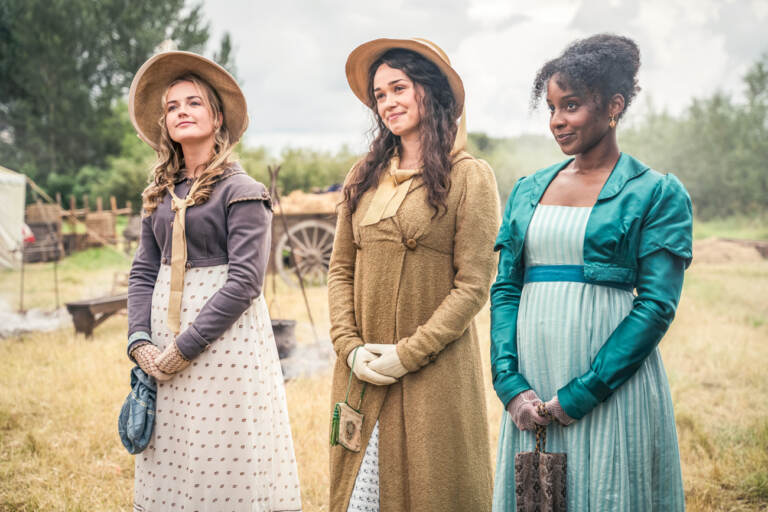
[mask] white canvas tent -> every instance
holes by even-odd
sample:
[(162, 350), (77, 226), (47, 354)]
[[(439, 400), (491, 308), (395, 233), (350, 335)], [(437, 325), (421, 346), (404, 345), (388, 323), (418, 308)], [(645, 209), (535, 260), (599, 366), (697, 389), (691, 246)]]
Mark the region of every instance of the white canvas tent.
[(22, 260), (22, 251), (23, 247), (22, 230), (24, 219), (25, 193), (26, 181), (25, 176), (0, 166), (0, 268), (18, 268)]

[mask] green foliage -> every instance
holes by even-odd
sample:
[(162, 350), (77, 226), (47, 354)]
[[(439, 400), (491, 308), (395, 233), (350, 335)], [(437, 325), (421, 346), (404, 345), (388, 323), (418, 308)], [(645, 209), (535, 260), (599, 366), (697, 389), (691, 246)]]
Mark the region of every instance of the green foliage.
[[(237, 71), (234, 59), (233, 50), (233, 43), (229, 32), (225, 32), (222, 37), (218, 51), (214, 53), (213, 58), (214, 61), (226, 69), (232, 75), (237, 78)], [(243, 86), (242, 80), (238, 79), (238, 83)]]
[(0, 161), (29, 175), (50, 192), (70, 193), (75, 184), (75, 175), (84, 165), (103, 166), (109, 156), (121, 152), (126, 130), (121, 118), (113, 114), (116, 100), (124, 96), (133, 74), (163, 40), (171, 39), (182, 49), (200, 51), (208, 40), (208, 26), (202, 19), (201, 5), (185, 6), (185, 0), (152, 1), (92, 0), (4, 0), (0, 4), (0, 98)]
[(529, 175), (540, 169), (566, 158), (551, 137), (540, 135), (524, 135), (511, 138), (493, 138), (483, 133), (469, 133), (467, 149), (471, 154), (488, 162), (495, 172), (502, 203), (505, 203), (508, 196), (517, 180), (521, 177)]
[(105, 205), (110, 197), (114, 195), (120, 208), (127, 201), (131, 201), (134, 212), (139, 213), (141, 204), (140, 195), (149, 182), (152, 165), (155, 159), (155, 153), (147, 144), (140, 140), (131, 127), (125, 102), (120, 101), (115, 109), (116, 116), (125, 126), (119, 155), (107, 157), (104, 167), (86, 166), (80, 169), (73, 179), (72, 184), (72, 192), (78, 199), (83, 195), (88, 195), (92, 205), (97, 197), (101, 197)]
[(240, 162), (248, 173), (257, 180), (269, 186), (269, 175), (266, 166), (280, 164), (279, 183), (280, 189), (283, 194), (296, 190), (311, 191), (326, 188), (331, 185), (342, 183), (347, 173), (360, 156), (353, 153), (345, 146), (335, 153), (304, 148), (285, 148), (277, 158), (271, 156), (266, 148), (244, 149), (238, 152)]

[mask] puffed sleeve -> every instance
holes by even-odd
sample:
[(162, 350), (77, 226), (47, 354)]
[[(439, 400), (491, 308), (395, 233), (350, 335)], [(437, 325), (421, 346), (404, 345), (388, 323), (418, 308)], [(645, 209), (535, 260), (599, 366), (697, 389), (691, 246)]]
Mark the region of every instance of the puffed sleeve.
[[(333, 249), (329, 266), (328, 281), (328, 298), (331, 327), (330, 332), (333, 345), (338, 357), (345, 361), (352, 350), (356, 347), (364, 344), (356, 320), (354, 305), (354, 278), (357, 249), (355, 245), (352, 223), (352, 217), (345, 201), (338, 207), (336, 229), (334, 237)], [(349, 180), (357, 165), (355, 165), (345, 180), (345, 184)]]
[(426, 322), (418, 327), (412, 335), (397, 341), (397, 352), (404, 367), (413, 372), (426, 365), (450, 343), (461, 337), (488, 299), (489, 289), (496, 266), (496, 257), (492, 247), (499, 225), (499, 199), (494, 173), (486, 163), (475, 160), (465, 160), (461, 163), (473, 167), (465, 173), (464, 189), (456, 212), (456, 228), (453, 247), (453, 257), (455, 274), (452, 289)]
[(681, 182), (672, 174), (666, 174), (657, 185), (654, 191), (654, 196), (641, 233), (638, 258), (642, 258), (656, 251), (665, 250), (683, 259), (687, 269), (692, 260), (692, 205), (690, 197)]
[(238, 193), (228, 199), (226, 216), (228, 267), (228, 274), (224, 285), (212, 295), (189, 327), (177, 337), (176, 342), (181, 353), (188, 359), (194, 359), (209, 345), (215, 341), (234, 323), (261, 293), (270, 250), (272, 212), (269, 197), (263, 185), (254, 181), (244, 187), (240, 187)]
[(632, 310), (611, 334), (594, 359), (589, 370), (583, 375), (574, 379), (556, 393), (566, 414), (577, 419), (582, 418), (601, 402), (607, 399), (639, 369), (643, 362), (657, 346), (673, 320), (682, 289), (684, 270), (690, 264), (692, 255), (692, 210), (690, 198), (680, 182), (673, 175), (666, 175), (655, 188), (651, 205), (642, 223), (638, 256), (638, 276), (636, 284), (637, 295), (634, 300)]
[(136, 344), (145, 340), (151, 340), (151, 304), (155, 283), (161, 263), (161, 252), (152, 228), (152, 216), (145, 216), (142, 220), (139, 245), (132, 263), (129, 275), (128, 304), (128, 335), (129, 341), (127, 349), (128, 355)]
[(519, 393), (531, 388), (529, 384), (518, 370), (517, 331), (517, 317), (523, 283), (524, 267), (516, 260), (517, 256), (512, 252), (510, 240), (510, 220), (516, 199), (516, 194), (523, 177), (516, 184), (507, 202), (500, 230), (496, 240), (495, 249), (500, 252), (497, 277), (491, 288), (491, 364), (493, 385), (497, 395), (505, 406)]

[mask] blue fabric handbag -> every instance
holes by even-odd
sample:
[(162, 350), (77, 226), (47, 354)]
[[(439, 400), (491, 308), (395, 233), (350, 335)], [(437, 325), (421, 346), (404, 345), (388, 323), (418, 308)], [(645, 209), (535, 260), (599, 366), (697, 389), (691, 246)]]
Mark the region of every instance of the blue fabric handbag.
[(146, 374), (138, 365), (131, 370), (131, 392), (126, 398), (121, 410), (118, 421), (118, 431), (122, 442), (129, 453), (134, 454), (142, 452), (149, 444), (155, 423), (156, 397), (157, 388), (154, 378)]

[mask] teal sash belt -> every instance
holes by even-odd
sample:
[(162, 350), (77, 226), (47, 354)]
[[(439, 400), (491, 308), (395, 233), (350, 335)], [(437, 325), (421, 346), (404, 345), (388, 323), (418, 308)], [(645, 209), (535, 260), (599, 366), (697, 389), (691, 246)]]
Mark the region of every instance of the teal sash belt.
[(584, 267), (580, 265), (540, 265), (538, 266), (530, 266), (525, 268), (524, 283), (537, 282), (579, 282), (611, 287), (626, 291), (632, 292), (635, 287), (631, 284), (618, 282), (600, 281), (589, 281), (585, 278)]

